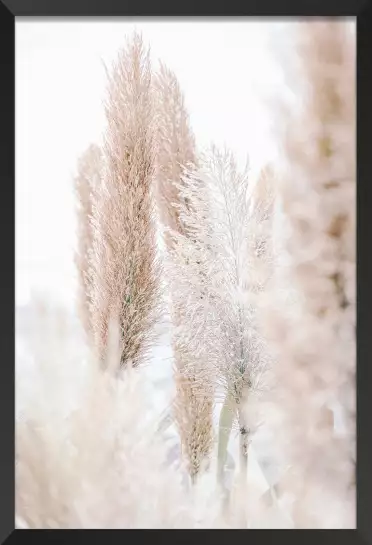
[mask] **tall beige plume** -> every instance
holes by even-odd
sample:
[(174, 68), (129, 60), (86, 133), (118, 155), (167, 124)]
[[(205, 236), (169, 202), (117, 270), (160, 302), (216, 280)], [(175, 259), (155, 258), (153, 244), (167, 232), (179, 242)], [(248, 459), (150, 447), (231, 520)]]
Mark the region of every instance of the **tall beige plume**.
[[(175, 205), (180, 205), (181, 195), (178, 184), (182, 184), (182, 174), (185, 167), (196, 166), (195, 143), (184, 102), (184, 98), (177, 79), (173, 72), (161, 64), (155, 80), (155, 89), (157, 97), (158, 141), (157, 166), (157, 195), (161, 220), (165, 229), (164, 236), (169, 258), (174, 245), (174, 239), (169, 231), (184, 234), (184, 226), (179, 214), (179, 210)], [(213, 441), (212, 425), (213, 407), (213, 393), (207, 390), (195, 368), (195, 375), (189, 370), (193, 368), (191, 352), (179, 341), (178, 328), (186, 325), (187, 303), (171, 285), (171, 312), (174, 329), (172, 341), (174, 360), (174, 374), (176, 386), (175, 417), (181, 439), (182, 449), (191, 478), (194, 482), (202, 467), (206, 465)]]
[(95, 286), (92, 308), (93, 326), (96, 346), (101, 357), (106, 350), (108, 327), (112, 320), (119, 320), (120, 338), (121, 367), (129, 363), (134, 366), (145, 360), (153, 339), (153, 327), (159, 316), (159, 274), (156, 249), (152, 187), (154, 181), (155, 137), (151, 88), (151, 70), (149, 52), (144, 47), (141, 36), (136, 34), (119, 54), (108, 76), (108, 87), (105, 108), (107, 125), (103, 146), (103, 175), (94, 220), (95, 237), (93, 245), (97, 266), (92, 279)]

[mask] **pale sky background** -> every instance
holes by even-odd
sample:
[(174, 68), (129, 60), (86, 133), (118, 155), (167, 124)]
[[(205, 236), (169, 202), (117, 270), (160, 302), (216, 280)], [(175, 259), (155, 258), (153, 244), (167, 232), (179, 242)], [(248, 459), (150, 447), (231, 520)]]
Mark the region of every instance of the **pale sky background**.
[(230, 147), (242, 162), (249, 153), (253, 168), (258, 168), (263, 161), (270, 158), (269, 117), (265, 114), (264, 97), (283, 85), (281, 75), (268, 48), (273, 31), (282, 23), (259, 20), (220, 21), (208, 20), (167, 21), (160, 19), (130, 22), (122, 20), (37, 20), (16, 18), (16, 304), (26, 304), (33, 292), (42, 292), (50, 299), (71, 307), (75, 304), (76, 274), (73, 261), (76, 225), (73, 180), (78, 157), (91, 142), (99, 140), (104, 124), (102, 103), (105, 91), (105, 75), (102, 61), (109, 65), (128, 35), (135, 29), (142, 32), (144, 41), (150, 45), (154, 64), (159, 58), (175, 71), (185, 95), (186, 104), (198, 145), (203, 148), (212, 142)]

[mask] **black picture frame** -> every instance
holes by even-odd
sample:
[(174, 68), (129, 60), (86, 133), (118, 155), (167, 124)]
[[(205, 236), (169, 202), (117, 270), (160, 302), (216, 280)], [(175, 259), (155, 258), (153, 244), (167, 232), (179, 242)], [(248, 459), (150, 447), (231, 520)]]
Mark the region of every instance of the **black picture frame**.
[[(202, 0), (185, 2), (140, 0), (125, 3), (121, 0), (62, 0), (0, 0), (0, 99), (1, 114), (0, 118), (1, 146), (0, 174), (2, 194), (1, 224), (3, 265), (0, 269), (2, 278), (1, 319), (1, 377), (0, 412), (2, 432), (0, 490), (0, 543), (40, 542), (71, 543), (85, 538), (79, 531), (40, 531), (14, 530), (14, 399), (14, 371), (15, 353), (14, 349), (15, 287), (14, 277), (15, 211), (15, 70), (15, 21), (17, 17), (142, 17), (195, 17), (220, 18), (253, 16), (277, 17), (281, 16), (324, 17), (356, 16), (357, 20), (357, 530), (340, 530), (299, 530), (251, 530), (248, 536), (241, 530), (237, 530), (234, 539), (268, 543), (283, 539), (287, 544), (310, 543), (344, 545), (353, 543), (372, 544), (372, 469), (371, 426), (368, 415), (372, 413), (371, 396), (369, 390), (372, 386), (372, 362), (369, 357), (372, 352), (372, 328), (370, 331), (372, 301), (370, 284), (372, 276), (372, 221), (368, 218), (371, 204), (372, 106), (372, 53), (371, 40), (372, 2), (364, 0), (288, 0), (281, 2), (274, 0), (246, 1), (230, 0), (226, 3)], [(198, 542), (227, 543), (231, 538), (228, 530), (193, 530), (191, 535), (185, 531), (143, 530), (144, 534), (136, 531), (86, 531), (88, 541), (97, 543), (126, 540), (152, 542), (159, 540), (180, 543)]]

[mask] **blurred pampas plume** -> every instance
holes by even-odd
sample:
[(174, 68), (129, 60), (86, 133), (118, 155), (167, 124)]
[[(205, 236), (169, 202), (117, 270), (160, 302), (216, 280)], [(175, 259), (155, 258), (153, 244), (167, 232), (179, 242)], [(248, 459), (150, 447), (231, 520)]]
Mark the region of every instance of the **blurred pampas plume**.
[(282, 484), (289, 494), (293, 494), (292, 515), (296, 528), (355, 528), (355, 234), (356, 153), (355, 126), (355, 36), (351, 22), (339, 20), (299, 22), (295, 28), (295, 48), (292, 40), (285, 58), (281, 59), (286, 78), (288, 93), (281, 103), (276, 103), (276, 135), (280, 150), (276, 167), (278, 203), (276, 207), (275, 238), (277, 253), (275, 276), (266, 315), (267, 333), (277, 357), (276, 367), (278, 403), (274, 427), (280, 431), (280, 440), (291, 468)]
[(115, 371), (122, 352), (116, 350), (118, 335), (110, 338), (115, 329), (114, 324), (109, 328), (110, 360), (102, 367), (83, 346), (82, 337), (76, 336), (74, 344), (68, 342), (72, 338), (62, 317), (47, 309), (42, 314), (34, 312), (34, 319), (38, 321), (38, 334), (33, 341), (32, 353), (34, 362), (32, 368), (26, 374), (21, 360), (17, 361), (19, 371), (17, 375), (16, 467), (16, 524), (18, 528), (41, 529), (119, 529), (219, 527), (220, 505), (213, 487), (200, 486), (191, 493), (184, 487), (182, 471), (169, 462), (168, 444), (156, 429), (159, 416), (149, 395), (146, 374), (143, 368), (126, 368), (118, 375)]

